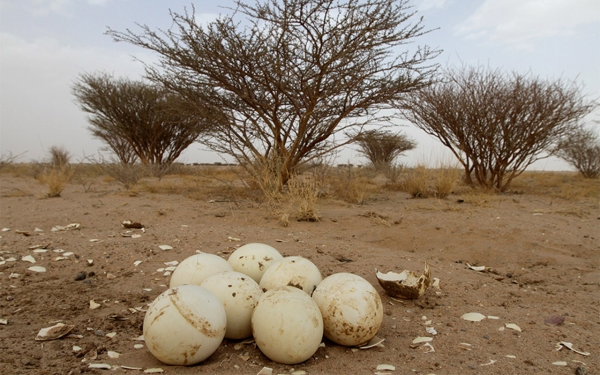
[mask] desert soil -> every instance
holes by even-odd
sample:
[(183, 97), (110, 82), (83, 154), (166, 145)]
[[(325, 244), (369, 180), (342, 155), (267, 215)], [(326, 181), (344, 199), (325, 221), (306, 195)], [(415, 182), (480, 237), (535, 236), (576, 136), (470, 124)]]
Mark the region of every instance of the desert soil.
[[(79, 185), (69, 185), (60, 198), (41, 198), (44, 188), (31, 178), (1, 175), (0, 222), (0, 310), (0, 374), (143, 373), (121, 367), (162, 368), (166, 374), (256, 374), (264, 367), (272, 368), (274, 374), (303, 373), (310, 374), (373, 374), (380, 363), (396, 366), (392, 374), (600, 374), (600, 205), (597, 199), (565, 200), (549, 196), (503, 195), (472, 199), (455, 194), (443, 200), (410, 198), (403, 192), (382, 192), (362, 206), (336, 201), (321, 201), (321, 222), (292, 222), (286, 228), (256, 203), (198, 200), (178, 195), (142, 193), (132, 197), (116, 183), (101, 182), (86, 194)], [(146, 308), (169, 284), (165, 262), (180, 261), (200, 250), (226, 257), (237, 247), (250, 242), (267, 243), (286, 255), (301, 255), (316, 263), (324, 277), (337, 272), (350, 272), (364, 277), (377, 289), (384, 306), (384, 320), (378, 335), (385, 340), (382, 345), (369, 349), (342, 347), (327, 340), (308, 361), (292, 366), (272, 362), (251, 343), (240, 348), (227, 339), (211, 357), (194, 367), (168, 366), (155, 359), (145, 347), (136, 349)], [(417, 300), (392, 300), (378, 284), (375, 270), (399, 272), (406, 269), (421, 273), (427, 261), (433, 276), (440, 279), (440, 290), (431, 288)], [(74, 326), (71, 336), (49, 341), (35, 341), (39, 330), (59, 322)], [(143, 223), (145, 231), (124, 229), (121, 224), (126, 219)], [(465, 321), (461, 316), (474, 311), (490, 317), (478, 322)], [(64, 226), (79, 222), (79, 230), (51, 231), (54, 226)], [(412, 341), (419, 336), (433, 337), (429, 347)], [(111, 364), (112, 370), (89, 369), (89, 364)], [(557, 351), (558, 342), (567, 342), (584, 355), (564, 347)], [(42, 274), (27, 270), (34, 265), (47, 268)], [(466, 264), (490, 267), (479, 273)], [(109, 358), (108, 351), (120, 352), (119, 358)], [(171, 245), (172, 250), (161, 250), (158, 245)], [(90, 300), (100, 305), (91, 310)], [(432, 326), (438, 334), (425, 331)], [(75, 280), (84, 271), (85, 279)], [(32, 255), (36, 264), (26, 261)]]

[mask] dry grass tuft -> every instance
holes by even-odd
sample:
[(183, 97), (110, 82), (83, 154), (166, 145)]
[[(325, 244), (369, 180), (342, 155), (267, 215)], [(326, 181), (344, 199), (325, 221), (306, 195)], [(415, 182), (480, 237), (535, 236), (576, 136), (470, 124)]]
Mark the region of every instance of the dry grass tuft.
[(350, 166), (344, 166), (337, 169), (336, 173), (332, 173), (327, 182), (328, 189), (331, 195), (346, 202), (354, 204), (363, 204), (375, 193), (380, 189), (372, 179), (372, 171), (365, 169), (360, 169)]
[(64, 166), (62, 167), (57, 167), (47, 168), (39, 177), (39, 181), (45, 184), (48, 188), (48, 192), (45, 196), (49, 198), (56, 197), (60, 197), (62, 192), (73, 175), (73, 169), (68, 166)]
[(600, 199), (600, 184), (598, 180), (584, 178), (582, 175), (576, 172), (544, 171), (526, 171), (515, 179), (511, 185), (513, 192), (536, 195), (559, 197), (568, 200), (576, 200), (588, 198)]
[(451, 194), (459, 182), (460, 170), (449, 164), (440, 164), (435, 168), (431, 169), (421, 165), (406, 170), (403, 177), (399, 183), (399, 189), (407, 192), (414, 198), (430, 198), (428, 197), (444, 198)]

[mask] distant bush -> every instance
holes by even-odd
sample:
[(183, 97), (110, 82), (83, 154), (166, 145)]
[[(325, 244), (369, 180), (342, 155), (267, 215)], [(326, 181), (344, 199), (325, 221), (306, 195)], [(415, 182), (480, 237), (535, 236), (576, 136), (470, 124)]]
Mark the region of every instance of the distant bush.
[(600, 140), (598, 134), (590, 129), (580, 128), (566, 136), (559, 141), (555, 147), (554, 154), (563, 159), (572, 165), (586, 178), (598, 178), (600, 175)]

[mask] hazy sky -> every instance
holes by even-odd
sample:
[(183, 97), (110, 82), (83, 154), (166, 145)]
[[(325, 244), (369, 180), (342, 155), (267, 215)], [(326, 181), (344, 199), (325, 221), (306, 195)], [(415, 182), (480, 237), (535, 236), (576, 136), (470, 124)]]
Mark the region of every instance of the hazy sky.
[[(143, 75), (143, 66), (132, 57), (148, 62), (157, 59), (151, 52), (123, 43), (116, 43), (104, 34), (108, 26), (116, 30), (135, 29), (135, 22), (153, 27), (168, 28), (171, 24), (169, 9), (179, 12), (193, 3), (201, 20), (212, 20), (220, 13), (230, 13), (222, 7), (234, 4), (229, 0), (192, 1), (165, 0), (0, 0), (0, 153), (24, 154), (20, 161), (41, 160), (52, 145), (64, 146), (78, 159), (85, 155), (94, 155), (103, 144), (92, 138), (87, 126), (86, 114), (79, 110), (71, 94), (71, 86), (80, 73), (103, 71), (136, 79)], [(443, 64), (482, 64), (508, 71), (531, 72), (542, 77), (575, 79), (584, 84), (586, 93), (598, 99), (600, 94), (600, 0), (412, 0), (412, 4), (424, 18), (425, 27), (435, 30), (413, 42), (445, 50), (437, 61)], [(444, 158), (447, 152), (437, 141), (411, 125), (401, 129), (417, 140), (419, 146), (399, 161), (408, 164)], [(200, 145), (193, 143), (180, 160), (186, 162), (210, 162), (221, 161), (219, 156), (201, 149)], [(536, 163), (535, 169), (557, 170), (570, 168), (557, 158)], [(339, 162), (362, 162), (354, 150), (346, 150), (340, 155)]]

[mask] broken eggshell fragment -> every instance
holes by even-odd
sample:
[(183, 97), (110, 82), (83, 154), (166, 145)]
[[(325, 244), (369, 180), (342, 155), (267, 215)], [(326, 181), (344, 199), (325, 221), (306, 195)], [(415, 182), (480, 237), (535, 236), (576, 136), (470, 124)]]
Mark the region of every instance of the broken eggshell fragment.
[(413, 271), (405, 270), (400, 273), (388, 272), (384, 274), (378, 271), (376, 275), (379, 283), (386, 292), (386, 293), (392, 297), (406, 299), (416, 299), (422, 296), (431, 284), (432, 281), (429, 267), (426, 263), (424, 272), (421, 276), (417, 276)]

